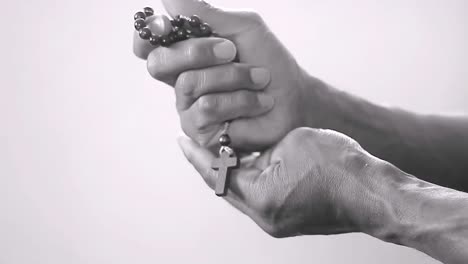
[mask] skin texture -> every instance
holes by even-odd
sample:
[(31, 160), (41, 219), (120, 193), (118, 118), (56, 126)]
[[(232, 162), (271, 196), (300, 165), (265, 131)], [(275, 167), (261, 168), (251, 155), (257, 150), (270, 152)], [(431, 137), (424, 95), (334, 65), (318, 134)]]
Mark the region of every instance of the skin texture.
[[(366, 152), (352, 139), (336, 132), (329, 130), (319, 130), (307, 128), (299, 128), (290, 133), (274, 147), (265, 151), (259, 156), (250, 156), (241, 160), (241, 168), (232, 171), (229, 190), (226, 199), (240, 210), (248, 215), (262, 228), (269, 234), (275, 237), (284, 237), (311, 234), (331, 234), (358, 231), (354, 219), (367, 213), (372, 206), (371, 198), (373, 191), (364, 183), (371, 180), (378, 161)], [(215, 158), (214, 154), (202, 148), (196, 143), (186, 138), (180, 138), (179, 143), (187, 158), (201, 174), (208, 185), (213, 188), (217, 179), (216, 172), (210, 168), (211, 160)], [(350, 209), (346, 204), (351, 195), (354, 200)]]
[[(176, 100), (182, 127), (185, 133), (203, 146), (215, 146), (224, 121), (233, 120), (230, 131), (234, 147), (246, 150), (256, 150), (265, 148), (277, 142), (294, 128), (305, 126), (305, 114), (306, 105), (311, 104), (318, 108), (325, 104), (326, 100), (321, 100), (321, 90), (310, 90), (305, 81), (306, 75), (288, 51), (276, 38), (257, 14), (250, 12), (231, 12), (220, 10), (198, 1), (163, 1), (169, 14), (174, 16), (180, 14), (188, 16), (196, 14), (212, 26), (222, 38), (208, 38), (192, 39), (178, 43), (168, 48), (163, 47), (152, 49), (143, 41), (135, 37), (135, 54), (141, 58), (147, 58), (147, 67), (150, 74), (156, 79), (175, 87)], [(267, 72), (260, 84), (254, 85), (249, 69), (260, 68)], [(217, 57), (214, 51), (217, 44), (224, 40), (222, 51), (224, 58)], [(318, 112), (317, 116), (327, 114)]]
[(417, 114), (395, 108), (382, 107), (339, 91), (333, 91), (333, 103), (336, 120), (327, 127), (346, 134), (359, 142), (370, 153), (395, 165), (401, 169), (423, 180), (443, 186), (467, 192), (468, 188), (468, 163), (465, 159), (468, 155), (468, 118), (464, 116), (442, 116)]
[[(246, 157), (241, 162), (241, 168), (232, 171), (229, 190), (225, 199), (235, 207), (248, 216), (266, 232), (276, 238), (302, 235), (327, 234), (355, 232), (363, 232), (385, 241), (407, 246), (417, 249), (445, 263), (467, 263), (468, 256), (468, 194), (428, 183), (403, 172), (394, 166), (369, 154), (354, 140), (340, 133), (330, 130), (322, 130), (307, 128), (300, 128), (291, 132), (275, 146), (265, 151), (259, 156)], [(188, 138), (180, 138), (179, 143), (186, 157), (212, 189), (215, 185), (217, 177), (209, 165), (216, 156)]]
[[(468, 194), (456, 190), (468, 191), (468, 119), (464, 117), (423, 116), (398, 109), (381, 107), (333, 88), (305, 72), (273, 34), (257, 14), (250, 12), (229, 12), (215, 8), (202, 1), (192, 0), (164, 0), (164, 5), (171, 16), (196, 14), (211, 25), (220, 37), (187, 40), (166, 48), (154, 48), (134, 34), (134, 54), (147, 61), (147, 68), (151, 76), (174, 87), (179, 115), (184, 132), (192, 139), (180, 139), (180, 144), (187, 158), (199, 172), (210, 187), (214, 186), (216, 176), (210, 166), (215, 155), (207, 149), (215, 146), (224, 122), (233, 120), (229, 131), (234, 147), (242, 152), (241, 168), (234, 171), (226, 200), (255, 221), (261, 228), (274, 237), (355, 232), (363, 232), (385, 241), (413, 247), (447, 263), (468, 263)], [(149, 17), (150, 27), (159, 34), (168, 31), (166, 16)], [(252, 151), (262, 151), (260, 155), (247, 155)], [(335, 131), (315, 129), (310, 128), (328, 128)]]
[[(156, 79), (174, 87), (182, 129), (191, 138), (206, 147), (215, 147), (224, 121), (233, 120), (229, 133), (236, 148), (245, 151), (262, 150), (278, 142), (290, 131), (298, 127), (326, 128), (341, 132), (355, 139), (369, 152), (424, 180), (457, 190), (468, 191), (468, 163), (464, 161), (468, 147), (468, 119), (464, 117), (423, 116), (398, 109), (379, 106), (333, 88), (302, 70), (295, 60), (269, 29), (257, 14), (250, 12), (230, 12), (215, 8), (201, 1), (189, 0), (162, 1), (172, 16), (179, 14), (189, 16), (196, 13), (211, 25), (223, 38), (205, 38), (183, 41), (168, 48), (160, 47), (155, 49), (146, 41), (141, 40), (134, 32), (134, 53), (139, 57), (147, 60), (148, 71)], [(152, 16), (148, 20), (153, 33), (162, 34), (168, 30), (168, 19), (163, 16)], [(251, 69), (261, 69), (264, 73), (256, 84), (251, 75)], [(223, 42), (221, 50), (224, 58), (215, 57), (215, 45)]]

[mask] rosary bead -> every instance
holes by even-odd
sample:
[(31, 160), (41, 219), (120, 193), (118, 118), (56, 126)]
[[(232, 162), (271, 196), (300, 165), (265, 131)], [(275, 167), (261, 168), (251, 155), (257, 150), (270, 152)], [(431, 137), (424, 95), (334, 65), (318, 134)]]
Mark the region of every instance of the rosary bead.
[(188, 33), (194, 37), (199, 38), (197, 37), (202, 37), (201, 31), (200, 28), (196, 27), (198, 28), (191, 28), (190, 31), (190, 33)]
[(146, 28), (146, 24), (145, 19), (140, 18), (136, 20), (135, 19), (134, 26), (136, 30), (140, 30), (144, 28), (145, 26)]
[(177, 31), (177, 39), (181, 41), (184, 40), (188, 39), (187, 38), (188, 33), (186, 29), (182, 28), (179, 28)]
[(172, 31), (173, 32), (170, 32), (168, 36), (171, 43), (172, 45), (172, 43), (176, 43), (178, 40), (178, 36), (176, 32)]
[(231, 142), (231, 140), (229, 136), (230, 135), (224, 134), (220, 136), (219, 141), (220, 145), (223, 146), (229, 146)]
[(183, 27), (186, 21), (187, 20), (183, 17), (179, 15), (178, 15), (174, 18), (175, 19), (171, 21), (173, 26), (179, 27)]
[(167, 35), (163, 36), (162, 36), (160, 40), (160, 42), (161, 46), (165, 47), (169, 47), (172, 44), (170, 39), (169, 36), (165, 36)]
[(150, 7), (145, 7), (143, 12), (144, 12), (146, 16), (152, 16), (154, 14), (154, 10)]
[(146, 19), (146, 16), (144, 12), (140, 11), (136, 13), (135, 12), (134, 18), (135, 20), (140, 19)]
[(157, 46), (161, 44), (161, 36), (152, 34), (150, 38), (149, 39), (150, 44), (154, 46)]
[(152, 34), (150, 29), (148, 28), (144, 28), (139, 31), (139, 35), (141, 38), (146, 40), (150, 38)]
[(190, 17), (189, 24), (190, 26), (196, 28), (200, 26), (201, 24), (201, 19), (196, 15), (194, 15)]
[(212, 30), (210, 26), (206, 23), (205, 23), (200, 26), (200, 35), (204, 37), (207, 37), (212, 35)]
[(173, 27), (171, 24), (171, 20), (168, 17), (164, 15), (155, 15), (151, 17), (155, 19), (150, 23), (148, 23), (151, 30), (154, 34), (161, 35), (166, 35), (170, 33)]

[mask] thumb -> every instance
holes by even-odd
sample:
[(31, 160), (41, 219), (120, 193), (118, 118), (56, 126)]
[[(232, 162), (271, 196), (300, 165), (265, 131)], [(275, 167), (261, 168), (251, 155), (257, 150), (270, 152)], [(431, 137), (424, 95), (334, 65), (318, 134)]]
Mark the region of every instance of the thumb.
[(162, 0), (164, 6), (169, 15), (173, 17), (177, 15), (182, 15), (188, 17), (195, 15), (199, 16), (203, 21), (209, 24), (214, 30), (217, 33), (224, 36), (234, 35), (242, 31), (247, 27), (252, 26), (251, 20), (256, 16), (249, 12), (228, 11), (215, 7), (202, 0)]

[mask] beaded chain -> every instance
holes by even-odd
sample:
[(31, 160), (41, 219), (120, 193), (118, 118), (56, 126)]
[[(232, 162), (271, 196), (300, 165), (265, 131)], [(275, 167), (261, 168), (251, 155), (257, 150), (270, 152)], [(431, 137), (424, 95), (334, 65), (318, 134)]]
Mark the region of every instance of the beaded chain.
[[(138, 33), (140, 38), (144, 40), (148, 40), (150, 44), (156, 47), (160, 46), (164, 47), (168, 47), (175, 43), (192, 38), (197, 38), (214, 36), (218, 36), (212, 29), (209, 24), (205, 23), (196, 15), (188, 17), (177, 15), (170, 21), (171, 25), (171, 29), (169, 33), (164, 35), (157, 35), (152, 32), (148, 25), (146, 19), (154, 15), (154, 11), (151, 7), (146, 7), (141, 11), (134, 14), (134, 26)], [(212, 169), (217, 170), (217, 179), (214, 193), (218, 196), (226, 196), (228, 182), (227, 179), (231, 171), (239, 166), (240, 162), (234, 150), (230, 147), (231, 139), (228, 132), (230, 121), (224, 122), (224, 127), (218, 140), (220, 146), (219, 153), (219, 157), (213, 160), (211, 165)]]
[(158, 46), (168, 47), (175, 43), (191, 38), (195, 38), (216, 36), (209, 24), (205, 23), (196, 15), (194, 15), (187, 17), (180, 15), (175, 16), (170, 22), (172, 27), (170, 32), (165, 35), (159, 35), (153, 34), (147, 24), (146, 19), (154, 14), (154, 10), (150, 7), (146, 7), (141, 11), (134, 14), (134, 27), (138, 32), (141, 39), (148, 40), (151, 45)]

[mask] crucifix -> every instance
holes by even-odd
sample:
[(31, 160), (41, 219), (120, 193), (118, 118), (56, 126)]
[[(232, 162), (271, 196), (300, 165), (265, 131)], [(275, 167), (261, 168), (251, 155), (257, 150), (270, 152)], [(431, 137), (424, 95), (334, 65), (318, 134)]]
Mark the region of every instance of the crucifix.
[(220, 157), (213, 160), (211, 167), (217, 171), (217, 179), (215, 189), (215, 193), (217, 196), (221, 196), (225, 195), (227, 177), (229, 177), (230, 169), (238, 166), (238, 159), (235, 155), (231, 156), (230, 151), (220, 151)]

